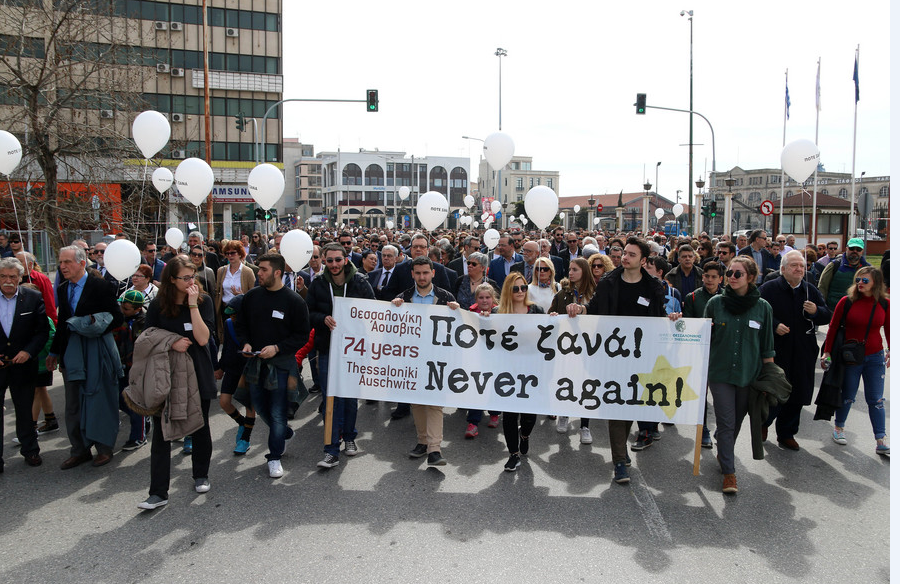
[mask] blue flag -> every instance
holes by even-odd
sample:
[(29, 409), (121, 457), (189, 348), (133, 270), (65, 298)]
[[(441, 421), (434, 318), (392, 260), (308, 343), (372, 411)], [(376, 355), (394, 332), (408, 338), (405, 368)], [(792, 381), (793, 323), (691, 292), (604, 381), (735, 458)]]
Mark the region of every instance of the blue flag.
[(789, 96), (788, 86), (786, 80), (785, 97), (785, 106), (786, 116), (789, 121), (789, 109), (791, 104)]
[(859, 100), (859, 86), (858, 63), (858, 53), (855, 58), (854, 68), (853, 75), (853, 79), (855, 86), (855, 101), (858, 102)]

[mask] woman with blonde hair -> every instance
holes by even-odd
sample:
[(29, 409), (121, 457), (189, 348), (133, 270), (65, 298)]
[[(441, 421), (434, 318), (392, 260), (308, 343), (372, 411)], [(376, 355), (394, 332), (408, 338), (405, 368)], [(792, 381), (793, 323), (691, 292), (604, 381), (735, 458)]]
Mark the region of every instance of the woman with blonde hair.
[(599, 282), (601, 278), (615, 269), (615, 267), (610, 257), (604, 254), (597, 253), (590, 256), (588, 260), (590, 267), (590, 272), (593, 277), (595, 284)]
[(547, 257), (538, 257), (535, 261), (532, 277), (532, 281), (529, 285), (529, 296), (530, 300), (541, 307), (545, 313), (548, 311), (553, 301), (554, 297), (559, 290), (559, 285), (555, 280), (555, 270), (551, 260)]
[[(516, 471), (521, 464), (520, 456), (527, 454), (529, 447), (529, 437), (536, 423), (537, 415), (513, 412), (503, 412), (503, 424), (504, 436), (511, 456), (504, 467), (504, 471)], [(501, 292), (499, 305), (495, 312), (499, 314), (544, 314), (545, 310), (529, 298), (531, 286), (529, 286), (521, 272), (511, 272), (505, 280)], [(553, 265), (547, 260), (551, 271)], [(535, 269), (537, 274), (538, 265), (536, 261)], [(538, 261), (543, 260), (548, 258), (538, 258)]]

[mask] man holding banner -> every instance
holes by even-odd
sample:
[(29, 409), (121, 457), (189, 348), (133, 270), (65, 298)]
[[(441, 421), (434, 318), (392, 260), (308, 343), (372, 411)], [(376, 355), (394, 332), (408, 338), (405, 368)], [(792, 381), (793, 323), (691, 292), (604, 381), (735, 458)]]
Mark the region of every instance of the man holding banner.
[[(417, 445), (408, 453), (411, 458), (419, 458), (428, 454), (427, 465), (432, 466), (446, 466), (446, 461), (442, 456), (440, 447), (443, 435), (443, 410), (441, 406), (412, 404), (412, 411), (417, 433)], [(415, 284), (392, 301), (394, 305), (399, 307), (405, 302), (416, 304), (445, 305), (456, 311), (459, 306), (451, 292), (433, 285), (434, 268), (430, 259), (425, 256), (419, 256), (412, 260), (411, 265), (412, 274)]]
[[(595, 293), (588, 306), (570, 305), (567, 309), (571, 317), (577, 314), (610, 315), (634, 317), (665, 317), (665, 294), (662, 284), (643, 269), (643, 263), (650, 253), (649, 244), (638, 238), (633, 236), (628, 238), (623, 252), (621, 265), (600, 281)], [(608, 420), (610, 445), (614, 466), (614, 481), (623, 484), (630, 482), (630, 478), (626, 467), (631, 465), (627, 452), (627, 441), (633, 421)], [(674, 320), (680, 317), (680, 313), (673, 313)]]
[(355, 442), (358, 401), (354, 398), (329, 397), (328, 376), (331, 333), (337, 325), (333, 315), (334, 297), (376, 299), (367, 277), (348, 259), (346, 247), (336, 243), (329, 243), (322, 248), (325, 258), (325, 270), (321, 276), (312, 281), (307, 297), (311, 322), (315, 329), (314, 345), (318, 353), (319, 385), (326, 403), (331, 402), (325, 411), (326, 417), (330, 408), (332, 419), (330, 440), (324, 447), (325, 457), (316, 465), (320, 468), (328, 469), (339, 465), (340, 441), (345, 443), (344, 453), (348, 456), (354, 456), (359, 452)]

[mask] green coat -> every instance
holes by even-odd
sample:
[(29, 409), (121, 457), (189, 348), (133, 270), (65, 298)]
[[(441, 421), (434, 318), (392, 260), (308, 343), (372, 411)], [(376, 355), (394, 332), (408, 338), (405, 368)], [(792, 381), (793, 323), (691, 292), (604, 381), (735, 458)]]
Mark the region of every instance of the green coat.
[(726, 310), (722, 295), (717, 295), (708, 300), (703, 316), (712, 319), (712, 332), (710, 340), (709, 373), (708, 383), (727, 383), (741, 387), (745, 387), (758, 377), (762, 368), (762, 359), (775, 357), (771, 306), (761, 297), (752, 308), (737, 316)]

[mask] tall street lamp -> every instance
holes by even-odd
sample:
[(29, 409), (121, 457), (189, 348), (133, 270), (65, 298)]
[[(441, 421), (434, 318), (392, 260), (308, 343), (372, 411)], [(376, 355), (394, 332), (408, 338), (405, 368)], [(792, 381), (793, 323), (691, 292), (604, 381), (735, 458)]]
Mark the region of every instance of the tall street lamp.
[(593, 194), (591, 194), (588, 200), (588, 203), (590, 211), (588, 214), (588, 224), (587, 228), (589, 232), (594, 226), (593, 219), (595, 212), (595, 207), (596, 201)]
[(688, 173), (689, 177), (688, 190), (688, 206), (691, 210), (691, 231), (693, 235), (694, 220), (693, 219), (692, 191), (693, 159), (693, 10), (682, 10), (679, 15), (683, 16), (688, 15), (688, 20), (690, 24), (690, 87), (689, 108), (690, 112), (689, 119), (689, 169)]
[(502, 48), (497, 48), (494, 54), (498, 57), (499, 71), (499, 78), (498, 82), (499, 86), (498, 95), (498, 130), (502, 130), (502, 57), (507, 56), (507, 51)]

